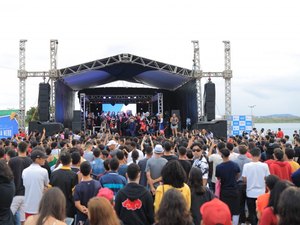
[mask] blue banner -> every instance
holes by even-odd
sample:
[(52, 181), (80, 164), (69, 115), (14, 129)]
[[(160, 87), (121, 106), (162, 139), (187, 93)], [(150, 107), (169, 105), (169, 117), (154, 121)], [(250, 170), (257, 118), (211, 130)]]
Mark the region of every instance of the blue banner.
[(18, 133), (18, 123), (16, 119), (11, 117), (12, 116), (4, 116), (0, 117), (0, 139), (3, 138), (10, 138), (14, 136), (14, 135)]

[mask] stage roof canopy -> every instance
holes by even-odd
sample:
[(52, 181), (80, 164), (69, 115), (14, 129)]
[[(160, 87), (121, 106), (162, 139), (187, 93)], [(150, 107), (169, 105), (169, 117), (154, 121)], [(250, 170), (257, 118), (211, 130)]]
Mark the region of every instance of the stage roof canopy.
[(110, 83), (115, 81), (122, 80), (130, 82), (143, 84), (149, 86), (160, 89), (175, 90), (194, 78), (193, 77), (192, 70), (144, 58), (130, 54), (120, 54), (115, 56), (114, 56), (65, 68), (59, 70), (59, 74), (64, 83), (74, 90), (80, 90)]

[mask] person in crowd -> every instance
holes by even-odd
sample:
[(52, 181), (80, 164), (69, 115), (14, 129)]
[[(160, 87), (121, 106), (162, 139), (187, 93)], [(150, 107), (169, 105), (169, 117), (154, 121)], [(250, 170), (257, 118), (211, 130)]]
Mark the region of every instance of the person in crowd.
[(260, 221), (260, 225), (278, 225), (278, 220), (277, 216), (279, 212), (279, 200), (280, 196), (285, 189), (293, 185), (292, 183), (286, 180), (281, 180), (277, 182), (274, 187), (270, 194), (270, 197), (268, 205), (263, 211), (262, 214)]
[(76, 210), (73, 197), (73, 189), (78, 182), (78, 178), (77, 174), (72, 171), (71, 168), (71, 154), (68, 152), (62, 152), (60, 155), (60, 160), (62, 164), (61, 168), (51, 173), (50, 184), (53, 187), (57, 187), (61, 189), (66, 199), (66, 215), (73, 218), (76, 212)]
[(183, 195), (186, 202), (187, 209), (190, 210), (191, 204), (191, 194), (189, 186), (185, 183), (184, 183), (186, 179), (186, 175), (184, 170), (177, 160), (171, 160), (164, 166), (161, 173), (162, 179), (163, 184), (159, 185), (156, 190), (154, 205), (155, 212), (157, 212), (160, 206), (160, 204), (164, 195), (167, 190), (174, 188), (178, 189), (182, 194)]
[(172, 132), (172, 136), (177, 137), (178, 130), (178, 126), (179, 120), (176, 114), (174, 112), (172, 116), (170, 119), (171, 128)]
[(231, 213), (229, 208), (225, 203), (221, 201), (217, 198), (214, 198), (214, 199), (210, 201), (203, 204), (200, 209), (200, 213), (202, 214), (202, 220), (201, 225), (230, 225), (232, 224), (231, 217)]
[(284, 133), (283, 132), (280, 127), (279, 129), (278, 127), (277, 135), (276, 133), (276, 138), (281, 139), (284, 137)]
[(126, 159), (125, 155), (123, 151), (124, 150), (119, 150), (116, 154), (116, 158), (117, 158), (119, 162), (119, 166), (118, 171), (119, 175), (121, 175), (126, 178), (126, 174), (128, 165), (127, 166)]
[(190, 188), (191, 192), (191, 211), (193, 219), (194, 224), (200, 224), (202, 219), (202, 216), (199, 210), (202, 205), (206, 202), (210, 201), (214, 198), (214, 194), (210, 191), (210, 189), (204, 186), (203, 187), (202, 170), (196, 167), (193, 167), (190, 172), (189, 177), (188, 184)]
[(295, 161), (294, 160), (295, 154), (295, 150), (291, 148), (286, 148), (285, 151), (285, 155), (289, 164), (290, 164), (292, 169), (292, 173), (293, 173), (300, 168), (299, 164)]
[(139, 155), (138, 160), (142, 160), (144, 158), (144, 154), (141, 150), (137, 149), (137, 142), (133, 141), (131, 141), (130, 145), (132, 149), (129, 153), (127, 159), (127, 163), (131, 163), (133, 159), (132, 158), (132, 154), (135, 149), (137, 151)]
[(118, 159), (114, 158), (112, 158), (109, 162), (110, 171), (105, 174), (106, 175), (101, 176), (99, 180), (102, 187), (105, 187), (110, 189), (114, 192), (115, 196), (121, 188), (122, 189), (127, 183), (126, 178), (121, 175), (118, 174), (119, 163)]
[(219, 142), (216, 146), (216, 153), (213, 154), (213, 148), (211, 147), (214, 147), (214, 141), (212, 140), (211, 146), (208, 153), (208, 157), (209, 163), (212, 163), (212, 167), (213, 171), (212, 170), (211, 187), (212, 191), (215, 192), (215, 185), (217, 181), (217, 179), (215, 175), (216, 171), (216, 166), (222, 163), (223, 161), (222, 159), (220, 150), (226, 147), (224, 142)]
[(111, 157), (115, 157), (118, 151), (120, 150), (117, 148), (118, 144), (115, 140), (111, 140), (107, 143), (108, 151), (109, 149), (109, 154)]
[(51, 143), (51, 155), (57, 159), (58, 159), (61, 152), (61, 150), (58, 146), (58, 143), (55, 141)]
[(23, 184), (25, 188), (24, 199), (24, 203), (25, 219), (32, 215), (38, 214), (38, 208), (44, 192), (44, 190), (48, 188), (49, 181), (48, 172), (45, 168), (41, 168), (45, 163), (47, 156), (43, 150), (37, 149), (33, 149), (31, 156), (32, 164), (23, 170), (22, 174)]
[(25, 188), (23, 184), (22, 174), (23, 170), (30, 166), (32, 162), (32, 160), (27, 156), (27, 152), (28, 144), (23, 141), (18, 144), (18, 156), (11, 159), (8, 163), (8, 164), (11, 169), (13, 173), (14, 178), (15, 190), (15, 195), (13, 199), (13, 201), (11, 205), (11, 209), (14, 216), (17, 211), (19, 211), (20, 219), (20, 223), (24, 223), (25, 220), (24, 201)]
[(146, 171), (145, 171), (148, 159), (150, 159), (152, 157), (153, 153), (153, 148), (150, 146), (146, 146), (144, 149), (146, 156), (146, 157), (138, 162), (138, 166), (140, 167), (141, 172), (139, 184), (145, 187), (148, 187), (147, 180)]
[(132, 161), (127, 163), (127, 165), (129, 165), (133, 163), (136, 164), (138, 164), (139, 160), (138, 161), (139, 157), (139, 154), (137, 150), (134, 150), (131, 152), (132, 154), (131, 153)]
[(173, 154), (171, 150), (172, 150), (172, 146), (171, 142), (167, 141), (165, 141), (163, 145), (164, 149), (164, 153), (162, 157), (163, 158), (164, 158), (169, 161), (172, 160), (177, 160), (178, 158), (177, 156)]
[(265, 193), (257, 197), (256, 205), (256, 209), (257, 215), (258, 220), (260, 220), (262, 212), (263, 212), (264, 208), (266, 208), (268, 204), (270, 196), (270, 192), (271, 192), (275, 185), (280, 179), (275, 175), (268, 175), (270, 176), (266, 177), (266, 181), (265, 179), (267, 189), (267, 193)]
[(194, 160), (193, 167), (197, 167), (201, 169), (203, 178), (203, 185), (206, 186), (208, 178), (209, 167), (208, 160), (208, 159), (204, 153), (203, 148), (203, 147), (200, 143), (196, 142), (191, 146), (192, 152), (193, 150)]
[(25, 225), (67, 225), (64, 221), (66, 217), (66, 202), (65, 197), (61, 190), (58, 188), (54, 187), (46, 191), (41, 200), (39, 206), (38, 214), (36, 215), (31, 216), (26, 220)]
[(117, 214), (122, 221), (124, 225), (152, 225), (154, 222), (153, 203), (153, 199), (150, 193), (146, 188), (138, 184), (140, 179), (140, 169), (138, 165), (133, 163), (128, 166), (127, 170), (128, 184), (122, 189), (118, 193), (115, 200), (115, 209)]
[(229, 159), (233, 161), (235, 161), (239, 155), (239, 154), (233, 151), (234, 150), (234, 146), (233, 143), (229, 142), (226, 143), (226, 147), (229, 151), (230, 149), (230, 154)]
[(94, 177), (96, 177), (103, 173), (104, 173), (104, 167), (103, 163), (104, 161), (101, 157), (101, 152), (99, 148), (95, 148), (93, 151), (94, 159), (91, 163), (92, 169), (92, 173)]
[(294, 172), (291, 176), (292, 182), (298, 187), (300, 187), (300, 167), (298, 170)]
[(46, 146), (45, 150), (47, 157), (48, 155), (47, 161), (49, 166), (51, 170), (52, 171), (58, 160), (53, 154), (52, 156), (52, 152), (51, 148), (47, 147)]
[(221, 150), (221, 155), (223, 159), (223, 162), (216, 167), (216, 175), (217, 179), (219, 179), (221, 183), (220, 192), (220, 200), (226, 203), (228, 206), (231, 212), (232, 216), (233, 225), (237, 225), (239, 221), (239, 211), (240, 211), (239, 207), (240, 203), (239, 198), (239, 193), (237, 183), (237, 179), (239, 176), (240, 170), (238, 165), (234, 162), (230, 160), (229, 159), (230, 151), (226, 148)]
[(239, 145), (238, 147), (239, 153), (238, 157), (233, 161), (239, 166), (241, 173), (240, 171), (240, 175), (237, 181), (238, 185), (239, 192), (240, 206), (240, 210), (239, 223), (245, 223), (246, 221), (245, 207), (246, 201), (246, 185), (243, 181), (242, 176), (244, 165), (250, 162), (251, 160), (246, 156), (247, 150), (247, 146), (245, 145)]
[(82, 175), (80, 172), (81, 156), (79, 150), (77, 149), (78, 150), (71, 152), (70, 150), (71, 158), (71, 170), (75, 173), (77, 174), (78, 178), (78, 184), (81, 181)]
[[(279, 224), (280, 225), (288, 225), (286, 224), (292, 225), (296, 225), (300, 224), (300, 213), (299, 215), (300, 209), (299, 204), (298, 204), (300, 200), (300, 189), (295, 187), (287, 187), (283, 192), (280, 197), (278, 206)], [(296, 204), (291, 204), (291, 202), (295, 202)]]
[(15, 195), (15, 189), (13, 173), (8, 165), (4, 159), (0, 159), (0, 191), (1, 195), (0, 200), (0, 224), (10, 225), (14, 225), (14, 220), (12, 212), (10, 208), (13, 201), (13, 199)]
[(279, 148), (275, 148), (277, 149), (274, 149), (274, 158), (275, 160), (267, 162), (266, 163), (268, 164), (269, 168), (271, 174), (277, 175), (280, 179), (287, 180), (291, 180), (292, 169), (291, 166), (288, 162), (284, 161), (283, 160), (284, 156), (284, 152)]
[(97, 195), (98, 192), (101, 187), (99, 181), (92, 179), (91, 175), (92, 169), (90, 164), (87, 160), (80, 165), (80, 171), (82, 175), (82, 179), (80, 183), (75, 186), (74, 194), (74, 198), (75, 206), (77, 210), (77, 217), (76, 219), (77, 223), (85, 223), (88, 217), (87, 216), (88, 211), (87, 208), (88, 201), (93, 197)]
[(92, 142), (88, 141), (89, 142), (86, 142), (85, 146), (85, 150), (83, 156), (84, 159), (90, 162), (92, 162), (94, 159), (93, 151), (91, 150), (93, 150), (93, 146)]
[(173, 188), (166, 191), (163, 197), (159, 208), (155, 215), (156, 221), (155, 225), (178, 225), (176, 224), (185, 225), (191, 225), (193, 224), (193, 220), (190, 212), (188, 209), (187, 203), (182, 194), (179, 190)]
[(92, 225), (121, 225), (121, 223), (113, 209), (113, 207), (110, 202), (106, 198), (102, 197), (95, 197), (91, 199), (90, 199), (88, 203), (88, 212), (89, 224)]
[(160, 156), (164, 155), (163, 154), (164, 149), (163, 149), (162, 145), (157, 144), (154, 149), (154, 156), (147, 161), (145, 172), (146, 172), (147, 180), (148, 183), (150, 187), (150, 190), (154, 196), (155, 194), (156, 188), (157, 188), (162, 178), (161, 177), (161, 173), (163, 168), (168, 161)]
[(180, 146), (178, 150), (178, 156), (179, 154), (178, 160), (181, 165), (185, 171), (186, 173), (186, 178), (190, 177), (189, 176), (190, 171), (192, 166), (190, 161), (188, 160), (187, 159), (187, 155), (186, 157), (187, 151), (186, 147), (182, 146)]
[(251, 150), (252, 160), (252, 162), (250, 162), (244, 165), (242, 175), (244, 183), (246, 183), (246, 187), (247, 203), (249, 216), (248, 217), (251, 224), (252, 225), (256, 225), (258, 220), (256, 214), (256, 201), (258, 196), (265, 193), (266, 188), (265, 181), (266, 177), (271, 174), (270, 173), (267, 164), (263, 163), (259, 161), (260, 159), (261, 152), (259, 148), (256, 147)]

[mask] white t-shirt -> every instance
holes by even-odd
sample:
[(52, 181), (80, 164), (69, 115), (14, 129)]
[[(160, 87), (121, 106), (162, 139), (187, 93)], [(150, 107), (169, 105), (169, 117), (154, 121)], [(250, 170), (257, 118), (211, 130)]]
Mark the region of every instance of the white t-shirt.
[(246, 190), (247, 197), (252, 198), (256, 198), (260, 195), (265, 193), (266, 186), (265, 183), (265, 177), (266, 177), (271, 174), (270, 173), (267, 164), (260, 162), (249, 162), (244, 165), (243, 170), (242, 177), (247, 177)]
[[(142, 151), (137, 149), (136, 150), (138, 151), (139, 155), (138, 160), (140, 160), (144, 159), (144, 155)], [(132, 161), (132, 152), (133, 151), (129, 152), (127, 160), (127, 163), (131, 163)]]
[(33, 214), (37, 214), (38, 212), (39, 204), (42, 197), (43, 196), (44, 188), (48, 186), (49, 182), (49, 180), (48, 173), (46, 169), (41, 167), (39, 164), (33, 163), (30, 166), (23, 170), (22, 175), (23, 182), (25, 189), (24, 201), (25, 207), (25, 212), (28, 213)]
[(216, 183), (217, 180), (215, 176), (216, 170), (216, 166), (223, 162), (223, 160), (221, 156), (222, 155), (220, 155), (217, 153), (215, 154), (210, 155), (208, 159), (209, 159), (209, 162), (213, 162), (213, 166), (212, 181), (214, 183)]
[(234, 161), (238, 158), (239, 154), (234, 152), (231, 152), (229, 156), (229, 159), (233, 161)]

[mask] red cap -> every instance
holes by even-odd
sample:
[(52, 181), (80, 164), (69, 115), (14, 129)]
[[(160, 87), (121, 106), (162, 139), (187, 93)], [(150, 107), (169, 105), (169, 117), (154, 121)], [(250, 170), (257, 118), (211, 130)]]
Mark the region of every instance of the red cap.
[(231, 214), (229, 208), (225, 203), (221, 201), (217, 198), (214, 198), (214, 199), (210, 201), (203, 204), (200, 209), (200, 213), (202, 214), (202, 219), (205, 225), (213, 225), (220, 224), (227, 225), (231, 225)]
[(103, 197), (110, 201), (111, 202), (112, 202), (114, 198), (114, 194), (113, 191), (108, 188), (101, 188), (98, 192), (97, 197)]

